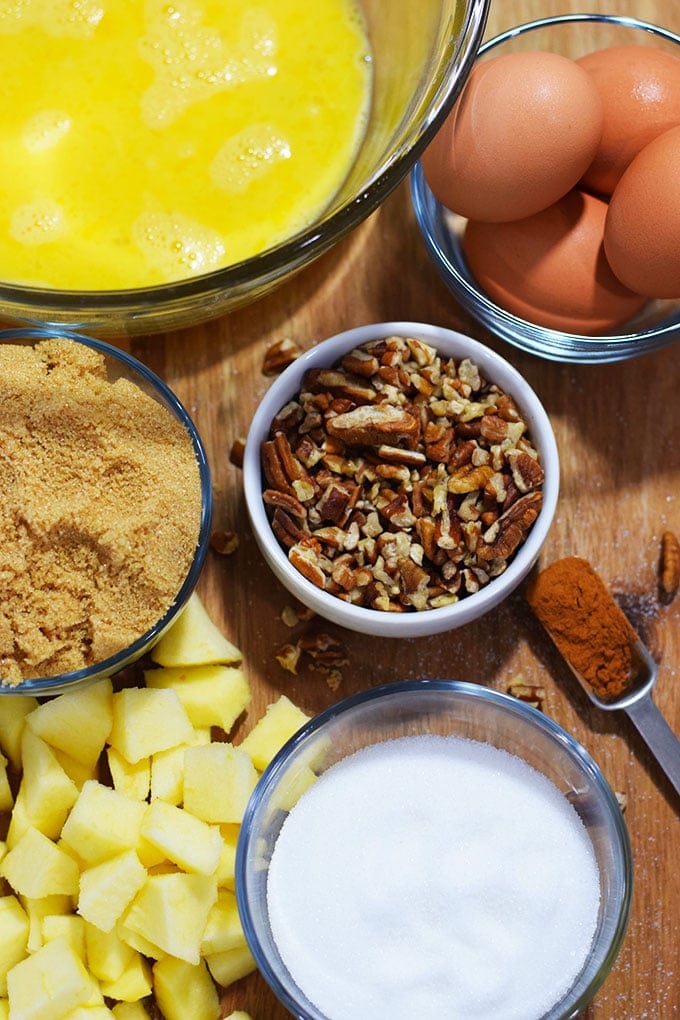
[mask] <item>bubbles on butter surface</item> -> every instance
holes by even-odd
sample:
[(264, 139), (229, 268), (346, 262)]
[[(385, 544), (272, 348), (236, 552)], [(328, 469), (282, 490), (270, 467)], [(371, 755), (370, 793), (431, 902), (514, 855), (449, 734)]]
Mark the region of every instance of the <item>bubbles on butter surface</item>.
[(169, 279), (176, 279), (208, 272), (223, 265), (226, 257), (226, 249), (222, 236), (217, 232), (181, 214), (155, 211), (142, 214), (132, 225), (132, 239), (152, 267)]
[(15, 209), (10, 220), (10, 234), (18, 243), (30, 246), (37, 246), (57, 240), (67, 232), (67, 223), (63, 209), (59, 203), (48, 197), (37, 198)]
[(67, 114), (58, 110), (46, 109), (40, 111), (25, 123), (22, 133), (22, 140), (25, 147), (30, 153), (38, 153), (55, 147), (69, 132), (71, 125), (71, 120)]
[(139, 54), (155, 71), (155, 79), (141, 99), (142, 118), (150, 127), (159, 128), (169, 125), (191, 105), (250, 80), (274, 75), (277, 67), (273, 61), (276, 51), (276, 24), (265, 11), (251, 8), (244, 12), (240, 22), (238, 39), (234, 46), (227, 44), (218, 31), (202, 24), (203, 10), (199, 5), (183, 0), (171, 5), (163, 0), (147, 0), (145, 7), (146, 34), (139, 42)]
[(210, 177), (219, 188), (233, 192), (243, 192), (252, 181), (263, 178), (276, 164), (291, 157), (291, 149), (287, 140), (270, 125), (262, 124), (246, 128), (234, 135), (221, 146), (210, 165)]
[(105, 15), (105, 7), (94, 0), (8, 0), (0, 0), (0, 32), (6, 34), (19, 31), (28, 27), (39, 28), (49, 35), (57, 37), (90, 38)]

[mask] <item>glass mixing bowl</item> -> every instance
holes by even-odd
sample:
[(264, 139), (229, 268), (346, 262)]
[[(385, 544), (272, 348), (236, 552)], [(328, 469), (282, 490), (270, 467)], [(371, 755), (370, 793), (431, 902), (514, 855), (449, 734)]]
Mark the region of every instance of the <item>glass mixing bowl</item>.
[(272, 933), (267, 902), (268, 865), (282, 825), (309, 782), (345, 757), (375, 742), (426, 733), (452, 735), (490, 744), (519, 757), (552, 782), (576, 809), (592, 843), (600, 879), (600, 903), (596, 929), (586, 961), (571, 987), (541, 1020), (571, 1020), (583, 1010), (607, 976), (621, 946), (627, 925), (632, 891), (632, 864), (628, 834), (618, 803), (598, 766), (570, 734), (543, 713), (511, 697), (474, 683), (426, 679), (386, 684), (347, 698), (311, 719), (280, 751), (263, 774), (251, 798), (242, 823), (236, 858), (236, 892), (245, 935), (260, 971), (280, 1000), (300, 1020), (328, 1020), (299, 989), (284, 965)]
[(489, 0), (376, 0), (360, 0), (372, 51), (373, 81), (372, 105), (364, 138), (351, 171), (323, 214), (296, 236), (253, 257), (217, 271), (164, 285), (128, 290), (82, 292), (31, 288), (0, 281), (0, 316), (12, 322), (59, 324), (101, 336), (140, 335), (183, 327), (211, 319), (259, 297), (330, 248), (375, 209), (407, 174), (454, 102), (472, 66), (484, 31)]
[[(461, 239), (466, 220), (439, 204), (427, 185), (419, 162), (411, 174), (411, 193), (416, 216), (427, 248), (445, 283), (457, 301), (489, 331), (516, 347), (547, 359), (560, 362), (599, 363), (620, 361), (660, 349), (680, 339), (680, 300), (650, 301), (640, 313), (619, 332), (599, 336), (567, 333), (536, 325), (501, 308), (478, 286), (466, 263), (461, 246)], [(607, 46), (630, 45), (654, 46), (680, 56), (680, 36), (664, 28), (625, 16), (583, 13), (548, 17), (517, 26), (486, 42), (479, 50), (479, 60), (519, 51), (549, 49), (573, 58)]]

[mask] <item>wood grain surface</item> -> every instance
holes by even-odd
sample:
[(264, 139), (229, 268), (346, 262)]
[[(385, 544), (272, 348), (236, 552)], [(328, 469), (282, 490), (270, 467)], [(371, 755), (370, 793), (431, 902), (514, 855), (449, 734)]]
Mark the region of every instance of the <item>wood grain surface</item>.
[[(404, 319), (435, 323), (463, 331), (490, 344), (523, 372), (544, 402), (554, 426), (561, 456), (561, 494), (556, 518), (540, 561), (542, 566), (567, 553), (587, 557), (614, 592), (661, 662), (654, 698), (675, 731), (680, 733), (680, 596), (668, 607), (658, 601), (657, 572), (661, 535), (666, 528), (680, 533), (680, 345), (618, 365), (586, 366), (551, 363), (520, 352), (489, 335), (455, 304), (430, 262), (418, 230), (405, 182), (368, 221), (328, 254), (264, 300), (214, 322), (184, 331), (132, 341), (131, 350), (165, 378), (191, 411), (207, 447), (215, 485), (215, 528), (238, 532), (241, 546), (230, 558), (210, 554), (199, 589), (213, 615), (243, 651), (254, 702), (242, 734), (281, 691), (312, 714), (345, 695), (381, 682), (424, 675), (474, 681), (502, 690), (518, 675), (547, 688), (546, 712), (577, 737), (598, 762), (613, 788), (627, 795), (626, 817), (634, 853), (635, 893), (628, 934), (617, 963), (585, 1015), (590, 1020), (669, 1020), (680, 1015), (680, 803), (639, 737), (624, 715), (600, 713), (590, 705), (526, 606), (521, 591), (476, 624), (441, 636), (409, 641), (373, 639), (327, 628), (345, 641), (350, 659), (339, 688), (332, 692), (322, 675), (305, 669), (296, 677), (280, 668), (274, 652), (292, 634), (280, 618), (291, 599), (265, 567), (248, 527), (239, 470), (228, 462), (231, 443), (247, 431), (253, 411), (270, 382), (261, 372), (264, 351), (272, 341), (288, 336), (304, 348), (341, 330), (373, 321)], [(487, 35), (542, 14), (584, 9), (633, 14), (680, 31), (679, 0), (602, 0), (582, 5), (566, 0), (556, 5), (542, 0), (494, 0)], [(289, 1015), (255, 973), (223, 993), (223, 1013), (246, 1009), (255, 1020), (282, 1020)]]

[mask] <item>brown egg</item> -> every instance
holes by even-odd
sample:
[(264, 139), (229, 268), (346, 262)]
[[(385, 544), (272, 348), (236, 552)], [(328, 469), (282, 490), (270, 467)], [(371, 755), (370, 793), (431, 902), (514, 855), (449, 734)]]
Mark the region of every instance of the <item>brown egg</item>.
[(591, 77), (574, 61), (555, 53), (537, 51), (504, 55), (476, 65), (456, 105), (421, 160), (428, 187), (443, 205), (468, 218), (490, 222), (503, 222), (528, 216), (552, 204), (576, 184), (594, 156), (602, 129), (602, 101)]
[(645, 304), (645, 299), (629, 290), (615, 277), (605, 259), (602, 241), (607, 207), (605, 202), (594, 196), (574, 190), (547, 209), (525, 219), (497, 225), (471, 221), (467, 225), (463, 239), (463, 249), (471, 271), (480, 286), (494, 302), (514, 314), (538, 325), (576, 334), (597, 334), (605, 332), (631, 318)]
[(680, 298), (680, 126), (661, 134), (641, 150), (628, 167), (615, 189), (610, 202), (605, 224), (604, 243), (607, 258), (616, 276), (629, 288), (649, 297), (662, 298)]
[(583, 177), (582, 186), (610, 196), (617, 182), (636, 154), (652, 139), (672, 127), (680, 124), (680, 57), (654, 47), (628, 45), (601, 49), (579, 59), (577, 63), (591, 75), (602, 98), (604, 116), (602, 136), (595, 158)]

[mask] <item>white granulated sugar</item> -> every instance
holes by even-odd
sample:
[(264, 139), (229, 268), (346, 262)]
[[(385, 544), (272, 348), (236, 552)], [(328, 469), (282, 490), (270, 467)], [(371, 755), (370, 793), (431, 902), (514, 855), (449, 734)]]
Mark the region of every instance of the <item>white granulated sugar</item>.
[(305, 995), (331, 1020), (471, 1020), (537, 1020), (567, 991), (586, 959), (596, 926), (600, 894), (598, 870), (590, 840), (574, 808), (553, 784), (519, 759), (489, 745), (459, 738), (427, 735), (401, 738), (365, 748), (334, 766), (309, 788), (285, 821), (272, 855), (268, 883), (268, 905), (273, 936), (286, 966)]

